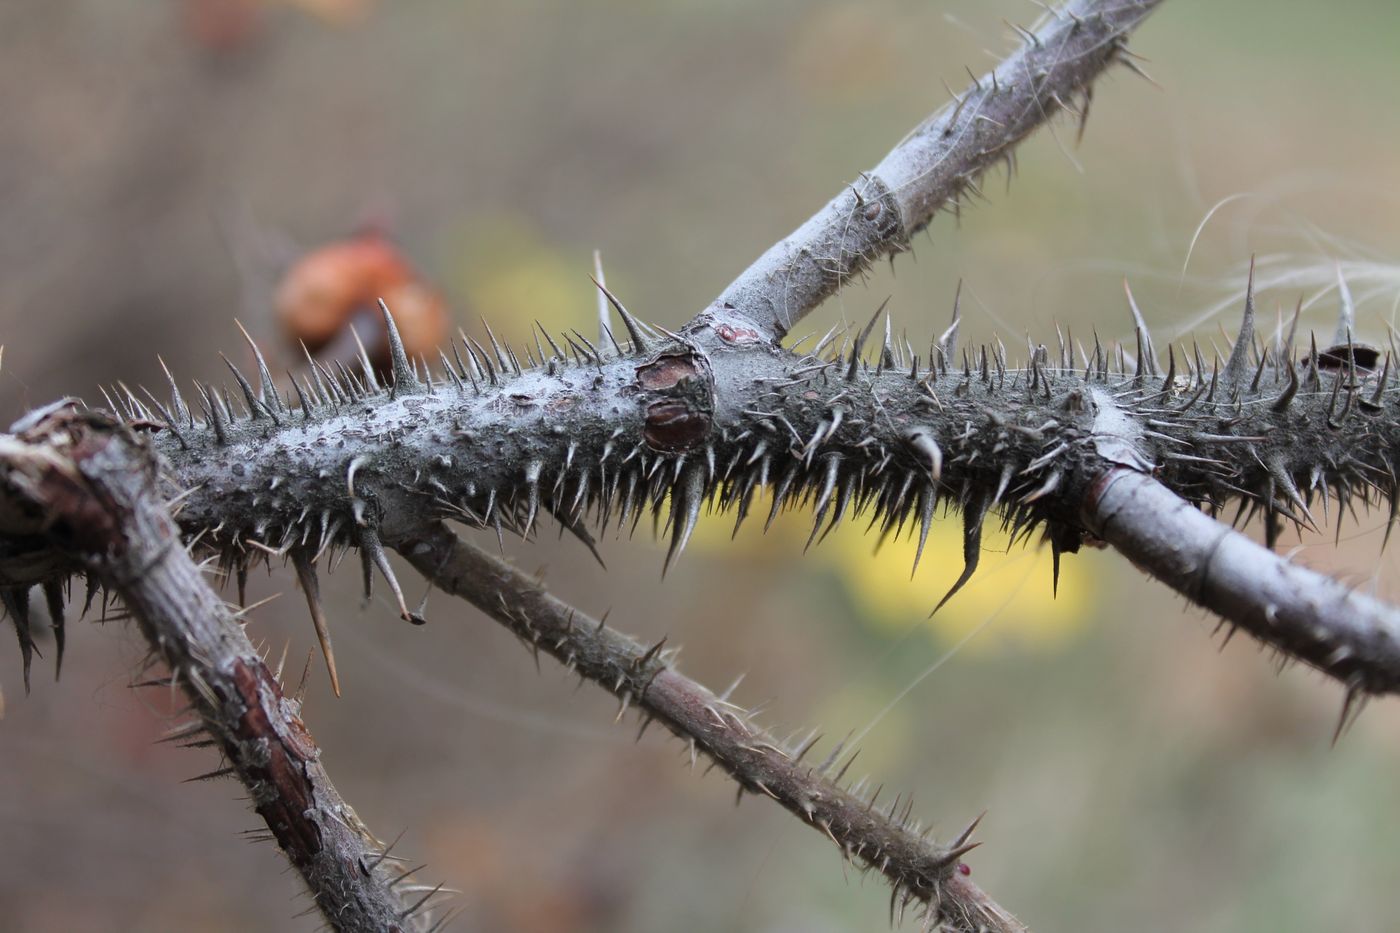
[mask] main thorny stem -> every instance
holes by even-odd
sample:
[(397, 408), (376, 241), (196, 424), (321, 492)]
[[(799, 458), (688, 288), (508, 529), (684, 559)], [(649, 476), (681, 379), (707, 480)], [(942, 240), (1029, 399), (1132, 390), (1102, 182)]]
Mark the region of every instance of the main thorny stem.
[[(978, 192), (977, 178), (1051, 113), (1087, 108), (1090, 83), (1109, 63), (1128, 63), (1124, 37), (1157, 3), (1080, 0), (1048, 17), (1013, 56), (907, 137), (875, 168), (762, 257), (677, 335), (641, 325), (615, 301), (629, 340), (544, 339), (531, 351), (467, 343), (434, 376), (405, 359), (397, 342), (392, 384), (381, 388), (369, 366), (359, 373), (313, 368), (292, 405), (259, 360), (261, 389), (239, 374), (244, 404), (203, 386), (196, 402), (123, 399), (129, 418), (164, 425), (153, 437), (173, 480), (186, 489), (178, 520), (241, 576), (254, 561), (287, 556), (314, 598), (316, 561), (338, 546), (359, 549), (368, 588), (377, 571), (389, 581), (405, 618), (422, 621), (405, 603), (383, 548), (397, 548), (441, 588), (461, 595), (699, 746), (749, 790), (766, 790), (960, 930), (1008, 916), (972, 887), (948, 884), (962, 842), (922, 850), (900, 823), (875, 827), (890, 843), (874, 847), (852, 814), (812, 816), (811, 786), (836, 801), (843, 792), (808, 770), (805, 785), (782, 748), (746, 765), (748, 751), (762, 746), (745, 720), (708, 739), (701, 712), (724, 704), (670, 668), (667, 655), (598, 630), (503, 563), (454, 540), (443, 520), (527, 535), (549, 515), (591, 546), (593, 529), (655, 517), (671, 539), (668, 563), (683, 550), (703, 508), (733, 512), (741, 522), (765, 491), (770, 517), (785, 508), (811, 508), (814, 541), (855, 513), (870, 515), (881, 534), (924, 535), (940, 511), (962, 514), (967, 564), (954, 593), (976, 568), (983, 522), (996, 515), (1020, 538), (1041, 532), (1056, 556), (1104, 540), (1166, 583), (1283, 652), (1338, 677), (1354, 698), (1400, 690), (1400, 615), (1392, 608), (1287, 562), (1200, 514), (1238, 501), (1242, 514), (1262, 514), (1271, 543), (1284, 521), (1309, 526), (1317, 503), (1396, 502), (1400, 434), (1389, 362), (1350, 341), (1323, 353), (1257, 344), (1248, 302), (1238, 341), (1224, 362), (1172, 347), (1165, 368), (1143, 328), (1133, 348), (1033, 347), (1013, 366), (1000, 344), (958, 352), (955, 326), (923, 356), (869, 334), (828, 336), (803, 353), (783, 348), (781, 339), (816, 305), (878, 257), (902, 252), (936, 212)], [(924, 869), (890, 871), (877, 856), (897, 849)], [(587, 668), (592, 652), (619, 671)]]

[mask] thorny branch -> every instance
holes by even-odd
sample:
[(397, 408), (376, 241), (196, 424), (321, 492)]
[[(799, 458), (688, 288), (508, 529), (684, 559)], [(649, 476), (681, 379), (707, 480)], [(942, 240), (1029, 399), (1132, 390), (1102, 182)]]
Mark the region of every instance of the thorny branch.
[[(1019, 540), (1042, 530), (1056, 557), (1102, 539), (1181, 593), (1282, 651), (1342, 680), (1352, 709), (1367, 695), (1400, 691), (1396, 611), (1291, 564), (1201, 514), (1237, 501), (1244, 513), (1262, 515), (1270, 545), (1284, 522), (1311, 528), (1316, 504), (1397, 503), (1400, 430), (1390, 356), (1353, 342), (1347, 306), (1333, 347), (1303, 353), (1289, 341), (1261, 347), (1254, 334), (1252, 293), (1228, 360), (1207, 362), (1196, 347), (1168, 347), (1165, 368), (1139, 317), (1136, 348), (1104, 347), (1030, 346), (1023, 366), (1012, 366), (1000, 342), (957, 354), (957, 322), (923, 357), (885, 338), (872, 362), (863, 353), (879, 314), (858, 335), (828, 335), (800, 355), (779, 344), (791, 325), (877, 257), (901, 252), (939, 208), (977, 192), (976, 178), (1037, 124), (1077, 100), (1086, 112), (1090, 82), (1107, 64), (1126, 63), (1125, 35), (1157, 2), (1081, 0), (1050, 16), (1019, 52), (901, 143), (881, 165), (763, 257), (678, 334), (645, 326), (608, 293), (631, 339), (600, 348), (581, 335), (536, 339), (534, 351), (468, 341), (434, 374), (407, 359), (388, 319), (394, 362), (391, 383), (381, 386), (367, 360), (359, 373), (315, 366), (286, 400), (259, 355), (255, 381), (235, 372), (244, 404), (206, 385), (190, 408), (172, 382), (170, 402), (119, 396), (126, 418), (151, 428), (172, 480), (185, 490), (179, 522), (241, 577), (254, 562), (283, 556), (295, 563), (317, 620), (315, 564), (337, 547), (359, 550), (368, 588), (377, 570), (389, 583), (404, 618), (415, 622), (384, 552), (398, 547), (428, 576), (667, 723), (751, 789), (767, 790), (858, 858), (898, 851), (895, 894), (930, 899), (930, 916), (956, 927), (981, 921), (969, 905), (991, 905), (948, 872), (964, 842), (919, 848), (897, 823), (861, 823), (841, 790), (825, 798), (832, 810), (810, 810), (809, 774), (779, 751), (754, 757), (755, 726), (722, 703), (719, 717), (736, 731), (718, 733), (703, 716), (713, 694), (674, 675), (663, 658), (603, 628), (590, 639), (577, 614), (501, 563), (455, 541), (442, 520), (529, 536), (546, 514), (592, 547), (592, 530), (654, 514), (670, 531), (668, 562), (683, 550), (705, 505), (744, 520), (760, 490), (772, 494), (769, 521), (784, 508), (811, 508), (816, 542), (847, 516), (871, 513), (882, 534), (926, 534), (939, 509), (963, 515), (966, 567), (949, 596), (977, 569), (983, 523), (997, 514)], [(0, 541), (2, 572), (24, 564), (24, 541)], [(26, 565), (28, 576), (5, 579), (10, 595), (53, 579)], [(328, 632), (317, 626), (334, 677)]]
[[(1330, 675), (1348, 687), (1347, 714), (1370, 694), (1400, 693), (1400, 609), (1284, 559), (1198, 511), (1147, 474), (1126, 468), (1102, 473), (1083, 502), (1085, 521), (1101, 538), (1159, 580), (1291, 658), (1298, 659)], [(1348, 717), (1344, 713), (1338, 728), (1345, 727)]]
[[(195, 746), (214, 746), (222, 753), (226, 765), (202, 777), (233, 776), (242, 783), (268, 831), (295, 868), (333, 929), (347, 933), (435, 930), (432, 897), (441, 889), (417, 884), (373, 836), (337, 792), (319, 759), (320, 751), (299, 717), (300, 701), (286, 696), (225, 603), (212, 591), (188, 553), (161, 496), (157, 460), (129, 429), (99, 413), (75, 413), (65, 409), (52, 413), (17, 436), (0, 439), (0, 529), (9, 541), (27, 540), (68, 561), (75, 572), (87, 572), (121, 599), (151, 647), (150, 667), (161, 662), (170, 673), (157, 683), (180, 687), (188, 698), (193, 719), (168, 737)], [(11, 601), (17, 621), (27, 611)], [(62, 601), (49, 602), (61, 620)]]
[(958, 208), (963, 198), (983, 196), (978, 183), (983, 172), (1002, 161), (1013, 172), (1015, 145), (1062, 110), (1086, 120), (1096, 77), (1117, 61), (1135, 68), (1126, 50), (1126, 37), (1162, 0), (1076, 0), (1050, 13), (1035, 30), (1019, 29), (1024, 45), (989, 73), (977, 78), (960, 95), (908, 134), (875, 168), (867, 172), (790, 235), (774, 245), (723, 291), (706, 311), (718, 320), (734, 318), (777, 342), (818, 305), (879, 258), (908, 251), (912, 237), (926, 227), (940, 209)]
[(462, 597), (508, 628), (537, 652), (542, 650), (585, 678), (605, 687), (622, 701), (619, 717), (633, 704), (639, 709), (644, 729), (654, 718), (689, 744), (692, 767), (703, 754), (740, 784), (740, 791), (770, 796), (794, 815), (830, 838), (846, 856), (880, 872), (892, 885), (891, 914), (902, 914), (908, 902), (922, 902), (947, 931), (1015, 933), (1026, 929), (972, 883), (959, 859), (978, 844), (969, 841), (977, 821), (946, 845), (932, 844), (911, 817), (912, 800), (879, 800), (839, 785), (856, 754), (850, 749), (843, 762), (840, 744), (820, 763), (802, 761), (815, 743), (815, 736), (792, 749), (754, 723), (752, 714), (675, 670), (672, 653), (660, 643), (648, 648), (557, 599), (505, 561), (459, 539), (447, 526), (439, 524), (409, 532), (403, 540), (385, 538), (387, 543), (403, 553), (424, 576), (443, 591)]

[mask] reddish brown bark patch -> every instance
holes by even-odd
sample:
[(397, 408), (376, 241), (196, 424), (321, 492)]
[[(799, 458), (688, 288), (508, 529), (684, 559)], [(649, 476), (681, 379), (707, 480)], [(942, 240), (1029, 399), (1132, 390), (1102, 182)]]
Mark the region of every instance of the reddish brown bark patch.
[(711, 425), (711, 419), (708, 413), (695, 411), (684, 400), (666, 400), (652, 403), (647, 409), (643, 435), (648, 445), (654, 449), (670, 452), (682, 452), (697, 446), (708, 435)]
[(751, 328), (735, 326), (727, 323), (717, 326), (715, 330), (719, 337), (727, 343), (733, 345), (739, 345), (756, 343), (762, 340), (762, 336), (758, 331)]
[(637, 373), (638, 384), (645, 390), (656, 391), (663, 391), (674, 388), (686, 379), (698, 379), (702, 377), (699, 365), (690, 353), (683, 354), (663, 354), (652, 362), (638, 368)]
[(304, 864), (321, 851), (322, 843), (315, 822), (305, 817), (306, 812), (316, 809), (313, 786), (306, 769), (319, 752), (299, 718), (290, 716), (275, 724), (269, 717), (269, 699), (274, 710), (281, 706), (282, 693), (269, 671), (262, 665), (245, 663), (240, 659), (233, 669), (233, 681), (246, 710), (237, 723), (235, 738), (244, 747), (256, 747), (263, 751), (266, 760), (255, 765), (240, 756), (234, 765), (244, 768), (257, 780), (269, 784), (276, 791), (255, 804), (283, 850), (295, 864)]
[(645, 407), (644, 441), (654, 450), (675, 453), (687, 451), (699, 445), (709, 434), (712, 424), (709, 381), (703, 358), (693, 352), (664, 354), (637, 369), (637, 384), (644, 391), (662, 395)]

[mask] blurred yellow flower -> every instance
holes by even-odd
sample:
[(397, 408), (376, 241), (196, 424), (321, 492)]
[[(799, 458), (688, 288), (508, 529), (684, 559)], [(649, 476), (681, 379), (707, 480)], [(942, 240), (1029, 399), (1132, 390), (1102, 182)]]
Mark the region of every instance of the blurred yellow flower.
[[(985, 524), (979, 570), (933, 618), (926, 617), (963, 570), (961, 517), (947, 516), (934, 522), (917, 571), (911, 574), (918, 538), (907, 533), (875, 550), (878, 529), (867, 530), (869, 516), (849, 517), (819, 545), (814, 544), (807, 557), (840, 576), (866, 624), (893, 636), (922, 624), (941, 641), (956, 641), (987, 622), (987, 629), (969, 642), (969, 650), (994, 650), (1001, 647), (1049, 647), (1075, 634), (1096, 611), (1084, 563), (1071, 554), (1062, 561), (1057, 595), (1052, 598), (1052, 554), (1034, 538), (1028, 546), (1009, 549), (1009, 535), (994, 515)], [(803, 509), (780, 513), (766, 537), (762, 532), (770, 504), (769, 498), (756, 496), (749, 519), (732, 542), (733, 516), (709, 516), (698, 525), (692, 546), (720, 556), (741, 554), (747, 561), (770, 553), (776, 559), (796, 559), (811, 532), (811, 510)]]
[[(476, 217), (470, 227), (458, 234), (450, 262), (457, 293), (466, 295), (473, 312), (469, 319), (484, 315), (499, 338), (509, 341), (519, 353), (524, 346), (534, 346), (532, 331), (537, 320), (555, 336), (575, 327), (596, 343), (596, 293), (588, 277), (591, 270), (591, 256), (583, 250), (576, 256), (547, 241), (527, 219), (516, 215)], [(468, 332), (484, 338), (479, 320)]]

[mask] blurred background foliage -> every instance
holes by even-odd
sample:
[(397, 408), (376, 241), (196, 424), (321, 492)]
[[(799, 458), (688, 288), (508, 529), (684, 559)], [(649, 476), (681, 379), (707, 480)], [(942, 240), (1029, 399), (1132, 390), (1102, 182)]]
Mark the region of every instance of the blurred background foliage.
[[(591, 250), (601, 249), (612, 290), (646, 319), (675, 327), (937, 105), (1010, 46), (1002, 17), (1029, 22), (1037, 7), (1009, 0), (450, 2), (71, 0), (0, 5), (0, 328), (4, 414), (116, 381), (159, 385), (158, 353), (182, 379), (225, 379), (216, 351), (240, 352), (234, 316), (294, 367), (271, 310), (274, 285), (301, 253), (369, 226), (385, 231), (466, 331), (526, 340), (533, 321), (592, 332)], [(685, 644), (684, 669), (718, 688), (747, 671), (736, 696), (783, 730), (821, 728), (828, 739), (863, 733), (858, 765), (946, 833), (989, 808), (973, 876), (1038, 930), (1387, 931), (1399, 928), (1400, 711), (1380, 702), (1332, 749), (1340, 692), (1305, 670), (1283, 672), (1242, 638), (1222, 650), (1213, 623), (1109, 553), (1071, 556), (1052, 602), (1047, 554), (990, 539), (979, 577), (931, 622), (926, 616), (962, 564), (956, 523), (937, 528), (916, 576), (905, 540), (879, 550), (856, 522), (804, 554), (805, 519), (785, 515), (767, 536), (717, 517), (664, 582), (650, 536), (603, 542), (608, 572), (550, 534), (505, 549), (569, 599), (641, 637)], [(1305, 325), (1330, 333), (1335, 263), (1347, 271), (1366, 338), (1382, 342), (1400, 296), (1397, 161), (1400, 6), (1379, 0), (1318, 4), (1171, 0), (1133, 40), (1160, 89), (1119, 69), (1099, 84), (1084, 143), (1063, 122), (1025, 146), (1009, 191), (997, 172), (983, 185), (992, 203), (937, 221), (913, 253), (830, 301), (808, 326), (865, 320), (884, 296), (916, 349), (945, 327), (956, 281), (964, 279), (965, 339), (1051, 340), (1056, 325), (1111, 340), (1131, 336), (1121, 285), (1127, 275), (1159, 339), (1196, 334), (1206, 346), (1234, 323), (1249, 256), (1259, 253), (1264, 309), (1306, 301)], [(884, 925), (884, 885), (843, 870), (829, 844), (761, 800), (734, 801), (726, 781), (688, 772), (679, 743), (613, 721), (612, 702), (543, 665), (471, 610), (431, 596), (428, 627), (410, 630), (380, 601), (363, 608), (348, 568), (328, 581), (345, 697), (333, 699), (318, 660), (309, 665), (307, 718), (344, 793), (373, 828), (462, 892), (460, 929), (515, 931), (845, 931)], [(319, 922), (271, 852), (236, 840), (254, 821), (232, 786), (179, 783), (214, 766), (206, 754), (152, 744), (170, 719), (171, 697), (125, 687), (143, 649), (125, 623), (76, 629), (62, 681), (20, 696), (18, 652), (0, 653), (9, 704), (0, 723), (0, 928), (23, 931), (316, 929)], [(1396, 599), (1395, 552), (1381, 553), (1379, 519), (1334, 515), (1327, 533), (1284, 542), (1304, 560)], [(314, 640), (289, 573), (256, 579), (250, 600), (282, 592), (249, 625), (296, 680)]]

